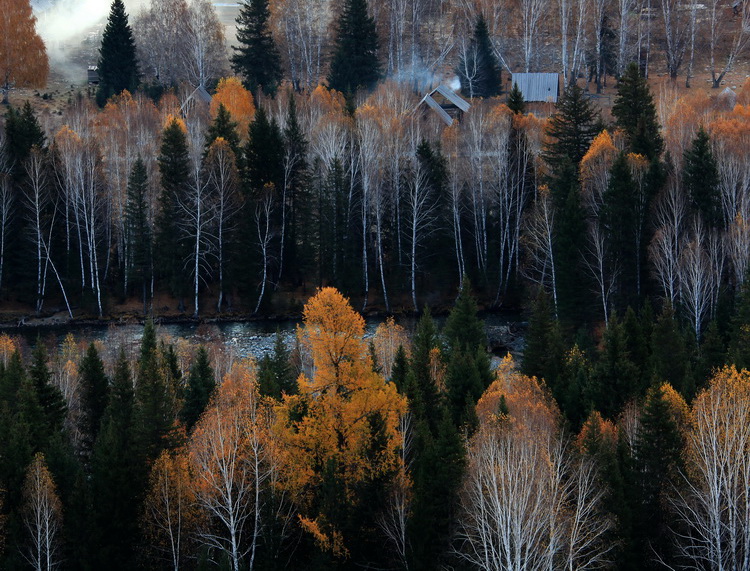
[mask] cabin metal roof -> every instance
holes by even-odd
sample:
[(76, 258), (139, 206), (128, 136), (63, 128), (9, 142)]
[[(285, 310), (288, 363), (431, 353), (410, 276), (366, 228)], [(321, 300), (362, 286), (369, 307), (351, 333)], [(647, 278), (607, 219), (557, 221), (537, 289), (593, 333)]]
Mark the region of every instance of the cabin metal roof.
[(514, 73), (512, 76), (513, 83), (517, 84), (526, 102), (557, 102), (559, 93), (559, 74), (555, 73)]
[(438, 94), (445, 98), (450, 104), (454, 106), (462, 112), (469, 111), (470, 104), (449, 88), (446, 86), (440, 85), (424, 96), (416, 108), (418, 108), (425, 104), (435, 111), (440, 119), (448, 126), (451, 126), (454, 120), (446, 111), (443, 107), (434, 97), (435, 94)]

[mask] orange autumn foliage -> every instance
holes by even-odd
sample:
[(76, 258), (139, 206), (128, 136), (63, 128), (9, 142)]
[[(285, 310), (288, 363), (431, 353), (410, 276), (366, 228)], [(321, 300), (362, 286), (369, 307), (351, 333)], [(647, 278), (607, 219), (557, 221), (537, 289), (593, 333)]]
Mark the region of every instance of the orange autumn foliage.
[(210, 110), (211, 117), (215, 118), (218, 113), (220, 105), (223, 105), (230, 114), (233, 121), (237, 122), (239, 135), (243, 139), (247, 137), (249, 125), (253, 119), (256, 110), (252, 95), (242, 84), (239, 79), (232, 77), (227, 78), (223, 78), (219, 81), (216, 92), (211, 101)]
[(496, 418), (503, 406), (507, 407), (508, 416), (514, 425), (522, 426), (533, 432), (544, 434), (555, 434), (560, 421), (560, 412), (546, 387), (534, 377), (529, 377), (522, 374), (517, 370), (511, 356), (507, 355), (500, 364), (496, 372), (496, 379), (487, 389), (477, 403), (477, 414), (481, 423)]
[[(287, 479), (300, 507), (299, 520), (305, 530), (313, 535), (321, 547), (339, 556), (347, 556), (346, 540), (334, 523), (316, 509), (315, 494), (324, 481), (326, 468), (333, 466), (345, 501), (354, 501), (357, 483), (394, 472), (399, 466), (398, 448), (400, 441), (399, 420), (406, 411), (406, 399), (397, 393), (395, 386), (374, 371), (364, 336), (364, 320), (338, 291), (331, 287), (322, 289), (306, 304), (303, 314), (304, 324), (298, 330), (299, 345), (310, 355), (310, 366), (298, 379), (299, 395), (286, 396), (277, 408), (276, 432), (281, 446)], [(379, 425), (383, 448), (374, 458), (367, 453), (373, 438), (373, 422)]]
[(36, 18), (33, 14), (29, 0), (3, 0), (0, 4), (0, 88), (7, 98), (7, 90), (13, 87), (43, 87), (46, 83), (49, 70), (49, 66), (46, 49), (44, 42), (36, 31)]

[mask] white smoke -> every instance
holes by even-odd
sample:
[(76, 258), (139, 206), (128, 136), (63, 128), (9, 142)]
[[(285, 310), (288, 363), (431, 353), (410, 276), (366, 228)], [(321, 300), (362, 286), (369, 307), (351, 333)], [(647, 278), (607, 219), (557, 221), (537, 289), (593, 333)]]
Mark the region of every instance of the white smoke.
[(450, 89), (454, 91), (458, 91), (461, 89), (461, 85), (460, 80), (458, 76), (454, 76), (452, 80), (450, 81), (449, 85)]
[[(79, 83), (85, 80), (86, 69), (83, 63), (73, 61), (73, 52), (88, 44), (91, 60), (88, 64), (95, 64), (102, 32), (111, 6), (109, 0), (33, 0), (32, 4), (37, 20), (37, 30), (46, 45), (52, 69), (63, 74), (68, 80)], [(142, 6), (148, 0), (125, 0), (125, 5), (131, 22)]]

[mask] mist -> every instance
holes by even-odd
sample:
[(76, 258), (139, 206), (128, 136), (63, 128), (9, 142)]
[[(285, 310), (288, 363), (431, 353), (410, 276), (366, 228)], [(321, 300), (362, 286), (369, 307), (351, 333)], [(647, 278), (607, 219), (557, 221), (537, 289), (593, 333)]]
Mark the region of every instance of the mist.
[[(86, 65), (95, 65), (98, 57), (98, 49), (102, 31), (110, 9), (110, 2), (106, 0), (33, 0), (32, 4), (37, 20), (37, 30), (46, 45), (52, 70), (62, 74), (68, 82), (81, 83), (86, 80)], [(131, 20), (148, 0), (123, 0)], [(73, 60), (82, 46), (91, 61)]]

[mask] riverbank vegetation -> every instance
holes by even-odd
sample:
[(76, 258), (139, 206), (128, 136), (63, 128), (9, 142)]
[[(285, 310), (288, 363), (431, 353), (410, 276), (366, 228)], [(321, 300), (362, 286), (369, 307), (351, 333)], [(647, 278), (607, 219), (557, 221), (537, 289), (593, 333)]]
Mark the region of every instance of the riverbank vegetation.
[(749, 530), (742, 523), (748, 500), (745, 482), (750, 376), (725, 363), (744, 362), (736, 346), (714, 342), (711, 363), (704, 362), (667, 314), (654, 321), (647, 313), (611, 319), (599, 347), (575, 345), (567, 349), (546, 297), (538, 298), (522, 363), (507, 356), (492, 370), (483, 325), (467, 280), (441, 332), (427, 311), (410, 337), (393, 319), (382, 323), (370, 339), (364, 338), (364, 320), (335, 288), (323, 288), (307, 302), (293, 348), (279, 341), (273, 352), (257, 362), (235, 358), (227, 347), (191, 345), (184, 340), (161, 338), (148, 321), (139, 347), (77, 344), (72, 335), (58, 348), (38, 343), (31, 351), (21, 340), (0, 336), (1, 471), (3, 548), (0, 557), (3, 569), (22, 569), (41, 560), (43, 569), (348, 569), (435, 569), (447, 564), (456, 569), (587, 568), (647, 569), (665, 563), (680, 568), (700, 559), (712, 570), (744, 558)]

